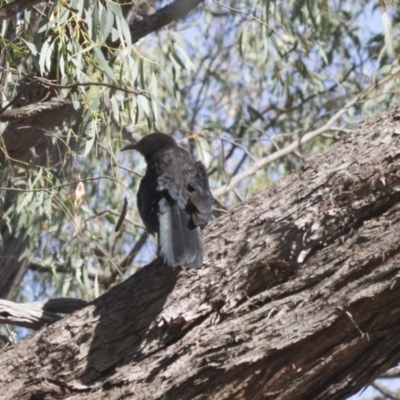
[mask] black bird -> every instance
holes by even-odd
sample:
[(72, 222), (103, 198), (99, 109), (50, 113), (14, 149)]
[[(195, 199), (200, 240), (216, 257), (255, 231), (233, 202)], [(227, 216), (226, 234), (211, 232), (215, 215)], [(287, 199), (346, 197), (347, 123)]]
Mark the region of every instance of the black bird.
[(145, 175), (141, 181), (137, 195), (137, 203), (140, 215), (148, 232), (152, 234), (157, 234), (158, 240), (158, 252), (165, 264), (172, 267), (179, 266), (187, 266), (195, 269), (202, 265), (203, 257), (203, 248), (201, 230), (208, 222), (211, 216), (213, 200), (210, 190), (204, 165), (199, 161), (194, 161), (187, 151), (179, 147), (172, 137), (163, 133), (153, 133), (146, 136), (137, 142), (125, 146), (122, 150), (135, 149), (144, 156), (147, 163), (147, 167)]

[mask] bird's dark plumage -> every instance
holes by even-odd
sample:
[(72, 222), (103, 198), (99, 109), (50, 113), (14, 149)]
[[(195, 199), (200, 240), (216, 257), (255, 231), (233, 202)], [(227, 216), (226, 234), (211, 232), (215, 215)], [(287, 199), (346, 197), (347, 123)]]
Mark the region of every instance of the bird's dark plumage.
[(133, 149), (138, 151), (145, 157), (147, 164), (146, 172), (141, 182), (137, 196), (137, 202), (140, 215), (148, 231), (153, 234), (157, 233), (158, 239), (159, 255), (168, 266), (187, 266), (193, 268), (197, 268), (201, 266), (203, 258), (203, 250), (201, 230), (208, 222), (211, 215), (213, 202), (204, 165), (199, 161), (194, 161), (188, 152), (178, 146), (172, 137), (163, 133), (153, 133), (143, 138), (136, 143), (127, 146), (122, 150)]

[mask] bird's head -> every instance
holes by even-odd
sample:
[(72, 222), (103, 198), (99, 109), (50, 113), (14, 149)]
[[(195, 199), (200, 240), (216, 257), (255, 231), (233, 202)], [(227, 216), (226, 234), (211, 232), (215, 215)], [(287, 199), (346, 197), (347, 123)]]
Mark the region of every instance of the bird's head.
[(131, 150), (136, 150), (140, 152), (145, 158), (147, 160), (155, 153), (163, 148), (176, 147), (177, 145), (175, 141), (172, 136), (160, 132), (156, 132), (146, 136), (142, 138), (138, 137), (135, 137), (133, 142), (123, 147), (120, 151)]

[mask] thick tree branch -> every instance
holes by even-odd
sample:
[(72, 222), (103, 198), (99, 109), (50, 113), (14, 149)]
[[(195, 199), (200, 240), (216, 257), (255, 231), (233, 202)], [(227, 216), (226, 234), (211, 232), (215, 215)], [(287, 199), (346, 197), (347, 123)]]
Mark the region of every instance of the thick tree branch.
[(17, 14), (17, 13), (42, 2), (47, 2), (50, 0), (16, 0), (8, 4), (3, 5), (0, 9), (0, 21), (4, 19), (10, 18)]
[[(172, 22), (185, 17), (195, 8), (200, 4), (204, 2), (204, 0), (175, 0), (175, 1), (165, 6), (153, 14), (143, 17), (143, 19), (132, 24), (130, 28), (132, 37), (132, 42), (134, 43), (147, 35), (160, 29)], [(19, 12), (40, 3), (49, 0), (15, 0), (15, 1), (0, 7), (0, 21), (7, 18), (11, 18)]]
[(58, 298), (56, 299), (51, 299), (45, 302), (23, 303), (17, 303), (0, 299), (0, 323), (5, 324), (9, 324), (37, 330), (45, 325), (53, 323), (61, 319), (63, 317), (56, 313), (71, 313), (86, 306), (87, 302), (83, 300), (70, 298)]
[(400, 361), (400, 297), (397, 289), (400, 279), (400, 107), (389, 111), (369, 122), (322, 154), (306, 162), (303, 167), (271, 186), (268, 190), (218, 219), (205, 233), (206, 261), (200, 270), (170, 269), (156, 261), (72, 316), (43, 329), (25, 341), (7, 349), (0, 354), (0, 385), (9, 398), (42, 398), (107, 399), (111, 398), (200, 400), (205, 398), (265, 400), (344, 399)]
[(3, 122), (16, 121), (20, 121), (26, 118), (32, 118), (38, 116), (45, 111), (52, 111), (56, 112), (66, 106), (71, 105), (72, 107), (72, 102), (64, 97), (58, 97), (44, 102), (40, 102), (21, 107), (8, 110), (4, 111), (0, 116), (0, 121)]
[(186, 17), (190, 11), (191, 11), (205, 0), (175, 0), (175, 1), (162, 8), (155, 13), (144, 17), (143, 19), (134, 23), (130, 27), (133, 44), (150, 33), (158, 30), (176, 20)]

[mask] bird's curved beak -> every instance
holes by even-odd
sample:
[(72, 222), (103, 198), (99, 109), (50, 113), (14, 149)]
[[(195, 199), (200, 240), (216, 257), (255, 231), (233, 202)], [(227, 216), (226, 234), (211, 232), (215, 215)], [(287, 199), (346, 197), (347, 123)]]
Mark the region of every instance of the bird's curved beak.
[(121, 148), (120, 151), (133, 150), (137, 149), (136, 148), (137, 143), (129, 143), (129, 144)]

